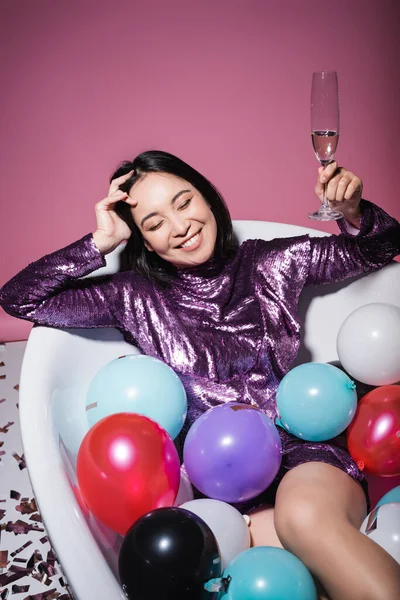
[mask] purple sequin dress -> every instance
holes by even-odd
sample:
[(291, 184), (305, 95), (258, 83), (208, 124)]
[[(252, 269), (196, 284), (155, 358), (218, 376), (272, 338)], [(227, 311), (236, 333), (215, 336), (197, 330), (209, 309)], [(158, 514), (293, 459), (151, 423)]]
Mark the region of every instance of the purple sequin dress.
[[(120, 272), (96, 282), (78, 279), (106, 264), (89, 233), (80, 240), (29, 265), (0, 289), (0, 303), (9, 314), (46, 326), (89, 328), (112, 327), (121, 331), (128, 342), (135, 345), (145, 354), (159, 358), (172, 367), (181, 378), (187, 392), (189, 409), (186, 428), (206, 410), (223, 402), (238, 401), (259, 407), (273, 419), (276, 415), (275, 394), (280, 381), (290, 368), (300, 345), (300, 324), (295, 314), (300, 294), (305, 285), (329, 283), (364, 274), (380, 268), (400, 253), (400, 228), (398, 223), (380, 208), (363, 199), (360, 232), (355, 237), (344, 220), (338, 221), (343, 235), (318, 238), (304, 236), (271, 240), (248, 240), (241, 245), (233, 258), (220, 265), (213, 260), (195, 269), (179, 269), (170, 289), (161, 288), (133, 271)], [(344, 448), (334, 442), (320, 443), (302, 441), (278, 427), (282, 439), (283, 451), (282, 467), (275, 482), (276, 486), (287, 470), (305, 461), (322, 461), (341, 468), (366, 488), (365, 478)], [(272, 486), (267, 495), (252, 501), (253, 506), (268, 499)]]

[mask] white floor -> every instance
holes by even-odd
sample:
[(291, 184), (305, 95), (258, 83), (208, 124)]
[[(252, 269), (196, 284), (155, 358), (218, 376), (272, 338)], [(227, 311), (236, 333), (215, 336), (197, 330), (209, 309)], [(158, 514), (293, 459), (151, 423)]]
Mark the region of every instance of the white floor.
[(50, 544), (36, 504), (25, 463), (19, 425), (18, 403), (19, 397), (19, 380), (22, 360), (26, 342), (14, 342), (0, 346), (0, 596), (1, 600), (71, 600), (72, 596), (68, 589), (67, 583)]

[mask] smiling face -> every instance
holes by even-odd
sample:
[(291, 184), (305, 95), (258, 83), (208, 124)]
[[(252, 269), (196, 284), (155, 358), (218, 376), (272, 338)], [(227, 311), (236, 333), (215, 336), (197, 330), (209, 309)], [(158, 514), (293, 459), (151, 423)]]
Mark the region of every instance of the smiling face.
[(160, 257), (178, 267), (188, 267), (201, 265), (213, 256), (217, 233), (217, 226), (215, 218), (209, 206), (196, 188), (186, 181), (173, 175), (162, 173), (150, 172), (135, 183), (130, 190), (129, 195), (137, 205), (132, 208), (133, 219), (143, 236), (145, 245), (148, 250), (156, 252)]

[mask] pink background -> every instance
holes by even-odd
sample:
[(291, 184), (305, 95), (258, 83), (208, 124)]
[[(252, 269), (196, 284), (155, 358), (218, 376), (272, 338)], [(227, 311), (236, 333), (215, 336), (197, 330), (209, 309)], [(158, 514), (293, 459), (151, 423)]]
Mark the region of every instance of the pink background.
[[(221, 191), (229, 205), (233, 218), (259, 219), (292, 223), (336, 232), (336, 225), (309, 222), (306, 212), (318, 206), (313, 190), (318, 166), (311, 147), (309, 115), (311, 72), (329, 68), (338, 71), (341, 103), (341, 130), (337, 159), (364, 180), (364, 195), (400, 219), (398, 164), (400, 75), (399, 0), (337, 0), (331, 5), (314, 0), (204, 0), (200, 1), (58, 0), (2, 0), (0, 7), (1, 131), (0, 178), (1, 186), (0, 245), (1, 266), (0, 285), (31, 261), (95, 230), (93, 204), (106, 195), (109, 175), (122, 159), (129, 159), (146, 149), (160, 149), (175, 153), (207, 176)], [(396, 482), (384, 479), (378, 493), (373, 490), (372, 501)]]

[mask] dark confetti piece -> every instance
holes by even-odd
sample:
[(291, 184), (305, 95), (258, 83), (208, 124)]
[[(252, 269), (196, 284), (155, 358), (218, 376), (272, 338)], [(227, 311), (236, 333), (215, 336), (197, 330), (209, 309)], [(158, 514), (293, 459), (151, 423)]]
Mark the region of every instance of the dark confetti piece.
[(9, 590), (7, 589), (5, 589), (1, 594), (0, 596), (1, 600), (7, 600), (9, 595)]
[(9, 521), (5, 528), (7, 532), (12, 532), (16, 535), (21, 534), (25, 534), (32, 530), (37, 531), (44, 532), (44, 529), (36, 526), (32, 524), (29, 524), (21, 520), (14, 521), (16, 522)]
[(43, 536), (39, 541), (43, 544), (47, 542), (48, 540), (48, 536)]
[(43, 560), (43, 558), (39, 551), (37, 550), (35, 550), (28, 561), (27, 565), (29, 568), (33, 568), (35, 564)]
[(0, 367), (4, 367), (5, 365), (4, 361), (1, 361), (0, 363)]
[(24, 586), (13, 585), (12, 588), (12, 592), (13, 594), (24, 593), (28, 592), (29, 590), (30, 585), (22, 585)]
[(8, 563), (8, 551), (6, 550), (2, 551), (0, 551), (0, 568), (6, 568), (6, 567)]
[[(31, 545), (33, 543), (32, 540), (28, 540), (27, 542), (16, 550), (11, 553), (12, 558), (13, 557), (20, 553), (25, 549)], [(25, 560), (26, 562), (26, 559)]]
[(25, 461), (24, 456), (23, 454), (21, 458), (17, 453), (13, 453), (12, 456), (16, 459), (19, 464), (20, 471), (21, 470), (27, 467)]
[(4, 517), (6, 513), (6, 510), (0, 509), (0, 519), (1, 521)]
[(10, 498), (14, 499), (15, 500), (19, 500), (21, 497), (21, 493), (18, 492), (14, 490), (10, 490)]
[(37, 506), (35, 501), (33, 498), (30, 502), (29, 499), (22, 499), (20, 504), (15, 507), (17, 511), (22, 513), (23, 514), (29, 514), (36, 513), (37, 511)]
[(54, 577), (57, 573), (57, 571), (55, 567), (48, 563), (43, 561), (38, 566), (38, 568), (39, 572), (44, 573), (48, 576), (50, 577)]
[(30, 574), (30, 570), (26, 569), (24, 570), (27, 572), (12, 572), (12, 566), (6, 574), (0, 574), (0, 586), (3, 586), (8, 585), (13, 582), (18, 580), (25, 576)]
[(0, 433), (8, 433), (8, 429), (13, 425), (14, 425), (14, 422), (8, 422), (7, 424), (2, 427), (0, 427)]
[(31, 571), (31, 569), (27, 567), (17, 566), (19, 565), (12, 564), (9, 569), (9, 572), (16, 573), (21, 573), (24, 575), (26, 575), (30, 573)]
[(14, 564), (16, 562), (22, 563), (26, 563), (27, 561), (26, 557), (25, 559), (23, 558), (17, 558), (19, 557), (13, 559)]
[(1, 400), (0, 398), (0, 404), (6, 401), (6, 398), (2, 398)]
[(14, 386), (13, 389), (17, 391), (19, 391), (19, 387), (20, 387), (18, 384)]
[(56, 560), (56, 557), (51, 547), (50, 550), (48, 552), (47, 558), (47, 562), (54, 565)]
[(31, 515), (29, 519), (36, 522), (42, 522), (42, 520), (41, 516), (37, 513), (32, 515)]
[(4, 374), (2, 375), (0, 375), (0, 380), (2, 380), (6, 379), (6, 375)]
[(53, 583), (52, 582), (45, 573), (33, 572), (32, 572), (31, 576), (38, 581), (43, 585), (49, 586)]
[(6, 451), (1, 450), (0, 452), (0, 456), (4, 456), (6, 453)]

